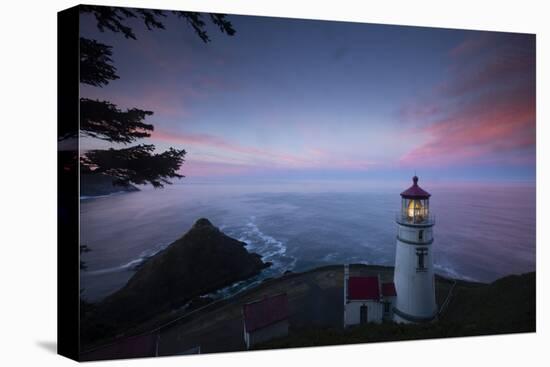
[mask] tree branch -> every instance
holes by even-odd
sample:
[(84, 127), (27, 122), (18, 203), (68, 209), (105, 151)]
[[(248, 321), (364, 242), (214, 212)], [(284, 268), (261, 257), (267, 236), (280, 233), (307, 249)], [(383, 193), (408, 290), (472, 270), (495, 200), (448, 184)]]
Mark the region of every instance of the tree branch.
[(147, 116), (151, 116), (154, 112), (135, 108), (124, 111), (117, 108), (117, 106), (107, 101), (92, 100), (85, 98), (81, 98), (80, 103), (80, 134), (111, 142), (129, 144), (140, 138), (149, 137), (154, 128), (153, 125), (142, 122)]
[(147, 145), (143, 144), (123, 149), (93, 150), (88, 152), (81, 157), (81, 166), (83, 171), (95, 173), (103, 173), (111, 176), (115, 178), (113, 183), (117, 185), (126, 186), (130, 184), (150, 184), (157, 188), (163, 187), (166, 184), (171, 184), (169, 178), (180, 178), (185, 177), (177, 172), (183, 163), (186, 151), (169, 148), (169, 150), (158, 154), (153, 153), (155, 149), (154, 145)]
[[(80, 5), (80, 9), (81, 13), (90, 13), (96, 18), (98, 30), (102, 31), (109, 30), (115, 33), (122, 33), (125, 38), (138, 39), (130, 26), (125, 23), (129, 18), (140, 18), (148, 30), (159, 29), (166, 29), (160, 18), (166, 17), (166, 12), (161, 10), (142, 9), (89, 5)], [(196, 12), (172, 11), (178, 18), (185, 19), (204, 43), (211, 41), (205, 29), (206, 25), (203, 19), (203, 13)], [(224, 14), (209, 14), (210, 20), (218, 27), (221, 32), (231, 36), (235, 34), (235, 30), (232, 26), (231, 22), (226, 19)]]
[(98, 87), (106, 85), (113, 80), (119, 79), (119, 77), (116, 73), (116, 67), (112, 63), (112, 47), (98, 42), (94, 40), (87, 39), (80, 37), (80, 82), (86, 84)]

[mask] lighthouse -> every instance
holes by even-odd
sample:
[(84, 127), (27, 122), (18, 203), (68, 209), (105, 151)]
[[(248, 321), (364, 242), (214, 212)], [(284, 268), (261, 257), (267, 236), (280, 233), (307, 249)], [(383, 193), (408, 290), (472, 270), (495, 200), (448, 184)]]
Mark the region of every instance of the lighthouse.
[(393, 310), (394, 321), (407, 323), (416, 322), (428, 322), (434, 320), (437, 314), (437, 307), (435, 299), (435, 284), (433, 266), (433, 228), (435, 223), (433, 216), (430, 212), (429, 203), (430, 194), (418, 186), (418, 178), (415, 174), (412, 186), (401, 193), (401, 211), (396, 215), (397, 231), (394, 282), (397, 296), (395, 306)]

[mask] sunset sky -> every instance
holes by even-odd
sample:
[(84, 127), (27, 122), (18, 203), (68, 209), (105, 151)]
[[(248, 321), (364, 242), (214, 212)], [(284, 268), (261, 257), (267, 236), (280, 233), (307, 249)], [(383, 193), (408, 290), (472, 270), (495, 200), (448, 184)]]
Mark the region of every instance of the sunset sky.
[[(136, 107), (155, 111), (146, 121), (155, 125), (153, 136), (139, 143), (154, 143), (161, 152), (169, 147), (184, 148), (188, 152), (181, 172), (190, 178), (351, 178), (394, 179), (411, 176), (415, 170), (426, 178), (469, 181), (535, 182), (535, 36), (531, 35), (274, 18), (233, 16), (229, 18), (237, 32), (232, 38), (212, 27), (208, 29), (212, 41), (204, 45), (185, 22), (169, 17), (165, 21), (166, 30), (149, 31), (138, 22), (132, 24), (138, 40), (129, 40), (118, 34), (98, 31), (92, 18), (82, 15), (81, 35), (113, 46), (113, 60), (121, 78), (102, 88), (81, 85), (81, 96), (114, 102), (122, 109)], [(96, 140), (83, 139), (83, 149), (111, 146)]]

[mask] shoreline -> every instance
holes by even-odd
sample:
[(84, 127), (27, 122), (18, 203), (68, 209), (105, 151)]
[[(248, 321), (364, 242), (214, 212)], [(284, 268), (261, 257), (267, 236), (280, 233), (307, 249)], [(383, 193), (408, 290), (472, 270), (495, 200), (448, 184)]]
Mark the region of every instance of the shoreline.
[[(81, 200), (81, 219), (92, 224), (83, 230), (82, 239), (93, 251), (82, 256), (84, 260), (89, 259), (89, 272), (108, 269), (131, 262), (160, 241), (170, 243), (192, 226), (194, 217), (209, 216), (227, 235), (247, 243), (247, 250), (265, 256), (273, 255), (273, 261), (277, 271), (270, 271), (269, 276), (277, 276), (287, 270), (300, 271), (330, 264), (368, 261), (368, 263), (392, 265), (395, 254), (395, 229), (393, 211), (380, 209), (391, 205), (394, 196), (386, 193), (340, 193), (336, 195), (299, 194), (265, 195), (252, 190), (242, 197), (232, 195), (230, 190), (222, 190), (215, 199), (206, 197), (206, 189), (183, 191), (178, 186), (152, 193), (146, 189), (129, 196), (119, 194), (104, 198)], [(535, 270), (535, 250), (532, 236), (531, 201), (525, 201), (520, 221), (512, 221), (504, 216), (490, 216), (501, 194), (487, 197), (473, 197), (482, 207), (473, 207), (467, 203), (457, 203), (455, 198), (469, 193), (458, 190), (442, 196), (439, 206), (441, 225), (435, 236), (437, 248), (434, 253), (435, 271), (442, 276), (485, 282), (490, 282), (509, 273), (520, 273)], [(115, 291), (124, 285), (133, 272), (123, 271), (115, 274), (95, 277), (82, 273), (90, 300), (95, 301)], [(268, 237), (280, 242), (287, 248), (286, 253)], [(376, 201), (377, 206), (364, 206), (362, 202)], [(519, 194), (518, 190), (503, 192), (507, 195)], [(208, 200), (208, 207), (198, 205), (202, 200)], [(288, 219), (302, 213), (299, 221)], [(293, 269), (294, 258), (298, 258)], [(454, 207), (449, 211), (442, 209)], [(505, 205), (516, 205), (512, 202)]]
[[(263, 277), (262, 272), (269, 268), (264, 269), (258, 274), (252, 277), (246, 279), (240, 280), (200, 296), (213, 298), (216, 300), (223, 298), (224, 299), (233, 297), (243, 292), (254, 288), (260, 285), (267, 280), (277, 279), (288, 274), (298, 274), (310, 272), (325, 268), (338, 267), (343, 267), (345, 264), (328, 264), (326, 265), (321, 265), (308, 269), (302, 271), (286, 270), (275, 276), (269, 276)], [(168, 246), (164, 244), (163, 248), (147, 256), (141, 256), (123, 265), (109, 268), (86, 271), (88, 275), (103, 275), (107, 273), (119, 270), (135, 273), (143, 264), (157, 254), (163, 251)], [(451, 272), (443, 273), (437, 270), (445, 267), (435, 264), (434, 274), (441, 278), (472, 283), (487, 284), (492, 283), (478, 280), (464, 275), (452, 276)], [(124, 287), (125, 283), (123, 285), (100, 298), (93, 298), (88, 302), (93, 303), (98, 303), (104, 300)], [(348, 265), (372, 267), (393, 268), (393, 266), (388, 265), (357, 263), (351, 263)], [(514, 275), (519, 275), (524, 273), (510, 273), (496, 279), (494, 281), (507, 276)], [(225, 292), (223, 291), (237, 287), (235, 291)], [(239, 283), (244, 283), (242, 288), (238, 287)]]
[[(331, 298), (331, 305), (328, 309), (336, 307), (341, 304), (344, 264), (337, 264), (317, 267), (303, 272), (289, 272), (275, 278), (267, 278), (251, 288), (244, 289), (230, 296), (216, 299), (199, 308), (189, 311), (185, 311), (185, 307), (168, 311), (126, 330), (117, 337), (97, 341), (85, 347), (84, 355), (109, 347), (130, 338), (158, 333), (162, 334), (169, 333), (182, 328), (199, 332), (208, 332), (208, 328), (216, 328), (216, 324), (211, 324), (211, 319), (240, 318), (240, 308), (243, 304), (260, 298), (269, 294), (284, 292), (290, 295), (297, 294), (298, 298), (303, 298), (304, 284), (313, 289), (331, 289), (329, 297), (322, 297), (318, 300), (322, 306), (325, 300)], [(438, 296), (438, 305), (441, 306), (447, 299), (448, 293), (454, 282), (455, 283), (468, 288), (487, 287), (490, 283), (473, 282), (446, 277), (436, 274), (436, 292)], [(388, 278), (393, 277), (394, 266), (355, 264), (349, 264), (352, 271), (362, 274), (379, 274), (383, 277)], [(330, 323), (333, 328), (337, 326), (333, 319)], [(338, 311), (332, 313), (338, 316)], [(210, 325), (205, 327), (205, 323)]]
[[(157, 344), (156, 354), (147, 356), (167, 356), (181, 354), (200, 345), (201, 353), (231, 352), (245, 350), (242, 334), (242, 305), (262, 298), (285, 292), (289, 299), (291, 330), (289, 336), (260, 346), (258, 348), (282, 348), (386, 341), (390, 341), (474, 335), (487, 335), (520, 332), (532, 332), (536, 330), (535, 315), (535, 272), (509, 275), (490, 283), (469, 282), (436, 275), (436, 298), (439, 310), (437, 322), (425, 325), (389, 323), (342, 328), (344, 265), (326, 265), (303, 272), (288, 273), (276, 278), (267, 279), (258, 285), (233, 296), (215, 301), (189, 312), (169, 311), (129, 329), (117, 337), (105, 339), (86, 345), (81, 355), (82, 360), (90, 360), (137, 357), (121, 353), (121, 347), (145, 338), (154, 339)], [(360, 275), (371, 275), (378, 274), (383, 278), (392, 277), (394, 268), (390, 266), (355, 264), (350, 264), (350, 271)], [(510, 308), (503, 300), (514, 303), (517, 310), (510, 314)]]
[[(436, 298), (439, 310), (437, 322), (425, 324), (402, 324), (388, 323), (344, 328), (342, 324), (343, 301), (343, 265), (328, 265), (298, 273), (287, 273), (280, 277), (269, 279), (232, 297), (218, 300), (189, 312), (167, 312), (127, 330), (119, 337), (104, 339), (85, 346), (81, 356), (82, 360), (92, 360), (136, 357), (119, 352), (127, 345), (148, 338), (157, 342), (156, 354), (147, 356), (167, 356), (179, 354), (200, 346), (201, 353), (231, 352), (245, 350), (242, 334), (242, 305), (283, 292), (287, 294), (289, 301), (291, 327), (289, 336), (261, 345), (256, 349), (296, 347), (434, 338), (526, 332), (536, 331), (535, 314), (535, 272), (507, 276), (490, 283), (480, 283), (457, 280), (436, 275)], [(380, 274), (381, 278), (393, 276), (394, 267), (374, 265), (352, 264), (349, 269), (356, 274), (367, 275)], [(503, 300), (514, 303), (513, 313)]]

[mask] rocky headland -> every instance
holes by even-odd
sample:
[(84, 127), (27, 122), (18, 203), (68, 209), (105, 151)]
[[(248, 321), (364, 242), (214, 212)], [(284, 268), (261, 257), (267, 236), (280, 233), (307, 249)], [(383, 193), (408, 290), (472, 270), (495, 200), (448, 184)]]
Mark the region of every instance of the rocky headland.
[(124, 287), (97, 304), (88, 307), (88, 313), (83, 316), (83, 340), (90, 340), (104, 337), (116, 333), (152, 318), (157, 315), (179, 309), (191, 303), (196, 306), (209, 301), (202, 296), (258, 274), (271, 264), (262, 262), (260, 255), (248, 252), (245, 243), (232, 238), (224, 234), (207, 219), (203, 218), (198, 220), (187, 233), (144, 263), (130, 279)]
[(123, 186), (114, 184), (115, 179), (111, 176), (104, 174), (82, 173), (80, 177), (80, 197), (90, 197), (103, 196), (121, 192), (130, 192), (141, 191), (136, 186), (132, 185)]

